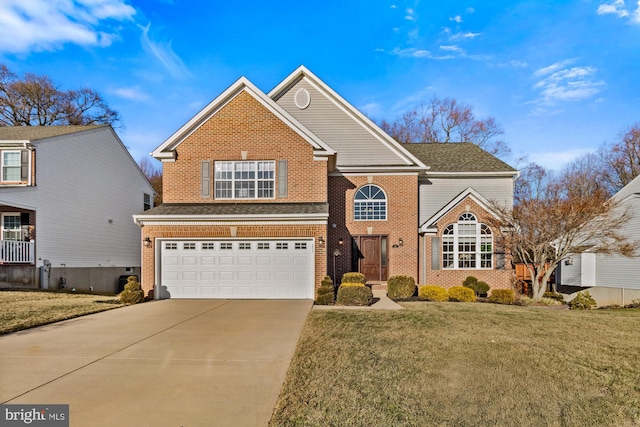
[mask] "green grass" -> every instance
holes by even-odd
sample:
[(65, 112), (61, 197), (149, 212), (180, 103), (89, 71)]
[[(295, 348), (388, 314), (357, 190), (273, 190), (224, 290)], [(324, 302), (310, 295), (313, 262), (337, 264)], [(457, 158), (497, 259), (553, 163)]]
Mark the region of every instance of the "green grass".
[(9, 333), (80, 316), (122, 306), (118, 302), (116, 297), (111, 297), (99, 295), (80, 294), (40, 291), (0, 291), (0, 335)]
[(403, 311), (347, 310), (312, 311), (305, 326), (270, 424), (274, 426), (584, 426), (640, 426), (640, 309), (580, 311), (470, 303), (430, 303), (408, 302)]

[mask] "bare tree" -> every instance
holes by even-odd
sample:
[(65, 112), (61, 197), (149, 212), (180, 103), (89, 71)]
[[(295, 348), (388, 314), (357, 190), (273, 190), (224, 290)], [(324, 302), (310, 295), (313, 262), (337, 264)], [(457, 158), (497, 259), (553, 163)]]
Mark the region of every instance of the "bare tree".
[(51, 80), (48, 76), (40, 76), (27, 72), (22, 79), (12, 72), (4, 65), (0, 65), (0, 126), (35, 126), (68, 125), (115, 124), (120, 121), (119, 114), (109, 108), (100, 95), (94, 90), (87, 88), (82, 88), (77, 90), (61, 91)]
[(507, 155), (510, 151), (506, 143), (497, 137), (505, 132), (497, 124), (493, 117), (489, 117), (483, 120), (477, 120), (474, 115), (471, 106), (459, 103), (455, 99), (449, 98), (441, 99), (434, 97), (426, 104), (421, 104), (413, 110), (407, 112), (392, 123), (383, 120), (380, 125), (383, 130), (401, 143), (433, 143), (472, 142), (491, 153), (495, 155)]
[(573, 197), (584, 198), (593, 196), (598, 197), (611, 197), (616, 191), (608, 183), (608, 174), (602, 156), (596, 153), (589, 153), (576, 159), (565, 167), (561, 174), (561, 178), (564, 184), (564, 189), (567, 197)]
[(611, 190), (614, 194), (640, 174), (640, 123), (637, 123), (619, 135), (619, 141), (601, 149), (601, 155), (603, 159), (605, 167), (605, 179)]
[(162, 172), (161, 168), (157, 168), (148, 158), (144, 158), (139, 161), (139, 166), (141, 170), (147, 179), (150, 183), (155, 192), (154, 199), (154, 206), (159, 206), (162, 202)]
[(515, 257), (526, 265), (532, 278), (533, 299), (539, 300), (547, 289), (549, 278), (559, 263), (571, 254), (588, 250), (599, 253), (633, 256), (638, 248), (638, 242), (630, 242), (620, 232), (621, 226), (629, 220), (630, 214), (613, 200), (609, 199), (607, 192), (599, 191), (586, 194), (580, 191), (567, 190), (567, 176), (555, 178), (538, 165), (529, 165), (519, 180), (525, 180), (517, 185), (514, 208), (494, 204), (493, 209), (499, 216), (494, 225)]

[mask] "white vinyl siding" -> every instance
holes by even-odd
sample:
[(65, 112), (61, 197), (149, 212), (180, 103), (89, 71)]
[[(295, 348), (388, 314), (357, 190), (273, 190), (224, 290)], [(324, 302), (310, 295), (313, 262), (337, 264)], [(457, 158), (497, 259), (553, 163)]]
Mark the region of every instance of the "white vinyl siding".
[(215, 184), (215, 199), (273, 199), (275, 186), (275, 161), (216, 161), (214, 178)]
[(38, 140), (33, 142), (37, 155), (37, 186), (2, 188), (2, 203), (36, 211), (36, 260), (48, 259), (55, 268), (64, 264), (68, 267), (136, 267), (141, 265), (141, 245), (140, 228), (134, 223), (132, 215), (143, 211), (143, 194), (153, 194), (153, 190), (140, 171), (124, 146), (115, 136), (111, 128), (105, 127), (82, 132)]
[(448, 177), (446, 178), (438, 178), (420, 179), (419, 184), (419, 225), (423, 224), (458, 195), (470, 187), (479, 193), (489, 201), (493, 201), (504, 202), (506, 206), (513, 206), (513, 179), (510, 177), (474, 177), (464, 178)]
[[(337, 157), (337, 166), (374, 166), (407, 165), (405, 161), (364, 127), (360, 124), (342, 108), (338, 106), (303, 78), (275, 101), (290, 114), (340, 154)], [(295, 103), (295, 94), (302, 88), (306, 89), (310, 96), (310, 102), (307, 108), (301, 109)]]

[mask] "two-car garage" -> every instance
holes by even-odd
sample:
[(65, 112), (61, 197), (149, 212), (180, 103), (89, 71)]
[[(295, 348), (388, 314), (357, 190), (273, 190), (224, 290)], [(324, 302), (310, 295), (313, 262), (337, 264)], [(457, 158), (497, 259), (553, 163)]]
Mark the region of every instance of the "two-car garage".
[(309, 238), (289, 239), (229, 239), (156, 240), (158, 251), (157, 258), (156, 273), (160, 278), (157, 291), (160, 298), (283, 299), (314, 299), (314, 240)]

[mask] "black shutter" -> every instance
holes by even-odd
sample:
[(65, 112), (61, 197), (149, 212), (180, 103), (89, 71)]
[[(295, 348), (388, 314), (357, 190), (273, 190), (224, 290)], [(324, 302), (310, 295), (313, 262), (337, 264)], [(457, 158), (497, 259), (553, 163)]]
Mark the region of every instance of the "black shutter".
[(29, 157), (30, 151), (24, 150), (22, 151), (21, 152), (21, 181), (24, 182), (28, 182), (29, 180)]

